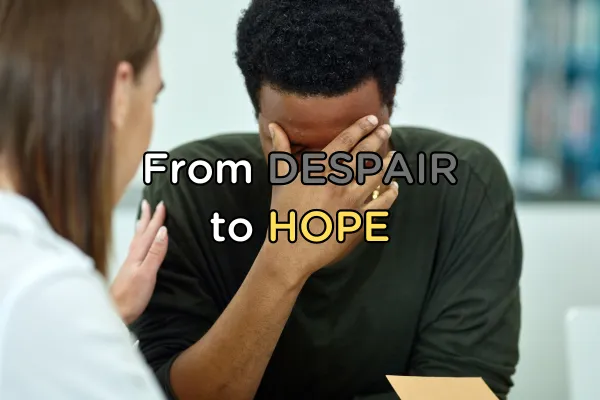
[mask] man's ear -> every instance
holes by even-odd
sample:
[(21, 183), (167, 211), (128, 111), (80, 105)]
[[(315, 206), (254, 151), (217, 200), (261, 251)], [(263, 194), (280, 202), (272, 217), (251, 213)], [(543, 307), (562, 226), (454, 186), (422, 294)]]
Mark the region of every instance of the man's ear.
[(388, 109), (388, 113), (390, 118), (392, 117), (395, 105), (396, 87), (395, 87), (392, 94), (392, 99), (390, 103), (390, 104), (387, 105)]

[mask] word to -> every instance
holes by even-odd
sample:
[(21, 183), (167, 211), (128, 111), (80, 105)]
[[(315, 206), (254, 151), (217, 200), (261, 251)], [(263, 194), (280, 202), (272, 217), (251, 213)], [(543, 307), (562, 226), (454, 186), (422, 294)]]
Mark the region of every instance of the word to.
[[(305, 241), (316, 244), (328, 241), (335, 231), (337, 243), (344, 243), (349, 235), (354, 234), (363, 229), (365, 242), (389, 242), (389, 236), (381, 234), (377, 235), (375, 231), (383, 231), (387, 230), (387, 224), (374, 219), (389, 217), (389, 211), (372, 210), (365, 212), (364, 217), (360, 212), (349, 210), (341, 210), (337, 212), (335, 218), (325, 211), (321, 210), (310, 210), (298, 218), (298, 212), (294, 210), (288, 212), (287, 221), (280, 221), (278, 211), (272, 210), (270, 214), (268, 239), (272, 243), (276, 243), (279, 239), (279, 233), (287, 232), (288, 241), (295, 244), (298, 239), (298, 231)], [(227, 233), (234, 242), (246, 242), (252, 237), (253, 231), (251, 223), (243, 218), (237, 218), (229, 223), (216, 211), (210, 221), (213, 229), (213, 240), (217, 242), (225, 242), (227, 238), (222, 235), (221, 226), (227, 224)], [(313, 220), (320, 220), (324, 226), (322, 232), (318, 233), (312, 232), (309, 226)], [(240, 235), (235, 231), (238, 226), (243, 226), (245, 232)]]

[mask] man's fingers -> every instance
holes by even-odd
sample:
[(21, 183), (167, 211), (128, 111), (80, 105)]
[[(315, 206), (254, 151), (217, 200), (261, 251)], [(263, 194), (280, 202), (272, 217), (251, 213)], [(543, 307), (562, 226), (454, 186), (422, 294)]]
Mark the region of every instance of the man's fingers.
[(329, 156), (338, 151), (351, 152), (360, 141), (377, 127), (378, 123), (377, 117), (370, 115), (359, 120), (335, 138), (323, 151), (327, 153)]
[(168, 247), (168, 236), (166, 227), (162, 226), (158, 231), (152, 243), (142, 264), (142, 268), (151, 270), (151, 272), (155, 274), (156, 272), (162, 264), (166, 255)]
[[(291, 153), (291, 147), (287, 135), (280, 126), (274, 123), (269, 124), (269, 128), (272, 140), (272, 152), (281, 152), (289, 154)], [(277, 176), (284, 176), (288, 174), (290, 167), (287, 162), (283, 161), (277, 161)]]
[(375, 175), (371, 175), (366, 177), (363, 185), (361, 185), (357, 182), (351, 183), (354, 187), (353, 190), (357, 186), (361, 187), (361, 196), (365, 196), (374, 191), (378, 186), (382, 184), (383, 179), (392, 160), (395, 152), (391, 151), (383, 160), (381, 170)]
[(270, 133), (272, 138), (273, 151), (280, 152), (291, 153), (291, 149), (290, 145), (289, 140), (285, 131), (277, 124), (271, 123), (269, 126)]
[(375, 210), (388, 210), (393, 204), (396, 200), (398, 196), (398, 185), (395, 181), (391, 183), (389, 188), (378, 197), (365, 205), (363, 209), (364, 211)]
[(357, 155), (362, 152), (377, 152), (384, 144), (388, 142), (392, 132), (392, 128), (386, 124), (379, 127), (371, 133), (365, 138), (355, 146), (352, 152), (353, 159), (356, 159)]
[[(377, 153), (381, 148), (383, 146), (388, 142), (392, 132), (392, 128), (386, 124), (379, 127), (371, 133), (354, 148), (352, 152), (352, 161), (347, 165), (356, 173), (358, 173), (358, 167), (360, 163), (362, 168), (363, 167), (374, 169), (378, 167), (380, 157)], [(363, 159), (359, 161), (362, 152)]]

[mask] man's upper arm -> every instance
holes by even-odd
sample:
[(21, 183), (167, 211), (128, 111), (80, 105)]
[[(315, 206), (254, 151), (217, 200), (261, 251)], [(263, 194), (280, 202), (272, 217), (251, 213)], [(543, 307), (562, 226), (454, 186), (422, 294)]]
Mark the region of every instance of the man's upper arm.
[(411, 362), (411, 375), (432, 376), (463, 376), (482, 377), (498, 397), (504, 399), (512, 385), (512, 379), (519, 357), (518, 344), (520, 329), (520, 306), (519, 283), (522, 265), (522, 244), (514, 207), (512, 190), (501, 166), (492, 154), (484, 151), (488, 158), (487, 174), (480, 175), (475, 169), (461, 176), (465, 179), (465, 184), (447, 188), (448, 193), (456, 189), (454, 200), (444, 206), (454, 209), (445, 211), (456, 216), (452, 225), (442, 227), (445, 245), (438, 259), (438, 263), (422, 316)]
[(168, 230), (169, 240), (168, 252), (162, 265), (159, 270), (155, 290), (147, 308), (140, 318), (129, 327), (139, 340), (139, 348), (154, 371), (167, 394), (173, 397), (169, 377), (171, 366), (176, 357), (202, 338), (219, 316), (211, 290), (215, 277), (207, 268), (210, 256), (208, 246), (209, 241), (202, 237), (205, 231), (199, 225), (202, 219), (176, 187), (158, 182), (144, 191), (144, 196), (153, 210), (160, 201), (165, 201), (167, 215), (165, 224)]

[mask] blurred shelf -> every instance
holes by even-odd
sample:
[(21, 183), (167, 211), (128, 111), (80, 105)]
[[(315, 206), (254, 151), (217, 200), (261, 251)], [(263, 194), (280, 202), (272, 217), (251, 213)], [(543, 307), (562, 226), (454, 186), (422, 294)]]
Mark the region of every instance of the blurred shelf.
[(526, 29), (524, 54), (520, 143), (520, 180), (516, 192), (520, 200), (534, 202), (570, 201), (585, 202), (600, 202), (600, 0), (566, 0), (562, 1), (526, 1)]

